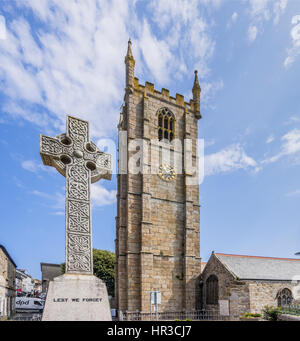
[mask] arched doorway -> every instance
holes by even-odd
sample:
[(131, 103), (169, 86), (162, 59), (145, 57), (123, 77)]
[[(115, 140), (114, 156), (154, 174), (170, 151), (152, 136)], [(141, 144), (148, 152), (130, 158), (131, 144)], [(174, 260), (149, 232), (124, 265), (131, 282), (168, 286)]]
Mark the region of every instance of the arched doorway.
[(206, 304), (209, 305), (217, 305), (218, 303), (219, 293), (218, 280), (217, 276), (213, 275), (211, 275), (207, 278), (206, 283)]

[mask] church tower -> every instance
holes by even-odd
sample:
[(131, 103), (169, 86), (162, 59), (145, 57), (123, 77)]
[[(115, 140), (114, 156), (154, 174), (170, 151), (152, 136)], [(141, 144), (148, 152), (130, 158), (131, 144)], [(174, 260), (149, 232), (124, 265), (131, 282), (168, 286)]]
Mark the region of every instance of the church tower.
[(186, 103), (181, 94), (171, 97), (167, 88), (157, 92), (152, 83), (147, 82), (142, 86), (134, 75), (135, 62), (130, 39), (125, 59), (126, 71), (126, 83), (124, 105), (120, 116), (119, 131), (119, 161), (115, 250), (116, 248), (116, 289), (117, 307), (119, 311), (134, 311), (150, 312), (150, 292), (157, 290), (161, 292), (161, 304), (158, 311), (172, 311), (193, 310), (197, 308), (197, 296), (196, 279), (200, 273), (200, 221), (199, 184), (196, 180), (198, 171), (197, 145), (198, 133), (198, 121), (201, 117), (200, 110), (200, 87), (196, 70), (193, 88), (193, 99)]

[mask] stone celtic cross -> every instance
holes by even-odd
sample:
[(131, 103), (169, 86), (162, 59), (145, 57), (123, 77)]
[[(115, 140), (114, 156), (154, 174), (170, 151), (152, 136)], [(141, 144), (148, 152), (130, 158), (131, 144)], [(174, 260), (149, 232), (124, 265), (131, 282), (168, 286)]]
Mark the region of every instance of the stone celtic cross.
[(78, 119), (67, 115), (66, 134), (59, 135), (54, 138), (42, 135), (40, 135), (40, 153), (42, 160), (45, 165), (55, 167), (60, 173), (66, 177), (66, 273), (76, 273), (93, 274), (92, 237), (90, 191), (90, 185), (102, 178), (110, 180), (112, 171), (111, 160), (111, 155), (100, 151), (94, 143), (89, 140), (89, 122)]

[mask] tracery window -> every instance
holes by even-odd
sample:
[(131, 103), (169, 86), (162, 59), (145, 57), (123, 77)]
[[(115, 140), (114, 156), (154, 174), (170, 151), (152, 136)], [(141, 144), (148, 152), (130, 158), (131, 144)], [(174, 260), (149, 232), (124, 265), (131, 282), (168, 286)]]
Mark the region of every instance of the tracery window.
[(163, 140), (163, 139), (167, 140), (171, 142), (175, 137), (175, 118), (173, 114), (168, 108), (164, 107), (164, 108), (159, 109), (157, 113), (158, 117), (158, 137), (159, 141)]
[(290, 305), (292, 302), (293, 298), (292, 293), (288, 288), (283, 288), (285, 289), (281, 289), (277, 294), (277, 303), (278, 307), (283, 306)]
[(217, 276), (213, 275), (210, 275), (206, 281), (206, 304), (210, 304), (217, 305), (218, 303), (218, 280)]

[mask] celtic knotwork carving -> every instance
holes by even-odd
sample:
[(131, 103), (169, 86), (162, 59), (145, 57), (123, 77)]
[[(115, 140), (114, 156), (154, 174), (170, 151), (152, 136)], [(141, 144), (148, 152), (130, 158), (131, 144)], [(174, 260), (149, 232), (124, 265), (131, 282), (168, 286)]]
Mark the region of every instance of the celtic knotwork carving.
[(85, 152), (84, 155), (84, 159), (86, 160), (90, 160), (95, 161), (96, 157), (96, 155), (94, 154), (90, 154), (92, 153)]
[(90, 238), (88, 235), (84, 235), (74, 234), (69, 233), (68, 238), (69, 249), (72, 253), (73, 252), (85, 253), (90, 250)]
[(54, 154), (54, 155), (62, 153), (62, 147), (59, 141), (55, 139), (44, 136), (41, 136), (41, 153), (47, 153)]
[(111, 167), (111, 160), (110, 155), (99, 153), (97, 156), (96, 165), (100, 168), (110, 169)]
[(78, 217), (80, 216), (85, 217), (89, 217), (90, 211), (89, 203), (82, 202), (69, 200), (69, 215), (70, 215)]
[(82, 165), (78, 165), (78, 164), (71, 167), (69, 167), (69, 176), (76, 181), (81, 182), (86, 184), (88, 180), (88, 172)]
[(69, 257), (67, 264), (68, 271), (73, 272), (92, 272), (91, 265), (91, 259), (90, 254), (70, 254)]
[(69, 183), (68, 196), (70, 199), (87, 200), (89, 200), (89, 190), (87, 184), (81, 182), (77, 182), (72, 180), (69, 180)]
[(88, 134), (88, 123), (74, 118), (70, 118), (69, 121), (69, 132), (70, 136), (78, 135), (82, 135), (86, 138)]
[(65, 164), (59, 160), (55, 160), (56, 165), (60, 168), (63, 169), (65, 168)]
[(90, 231), (90, 223), (89, 219), (90, 209), (89, 203), (76, 201), (69, 200), (68, 205), (69, 227), (69, 231), (74, 232), (85, 232), (89, 233)]
[(73, 147), (62, 147), (62, 153), (72, 155), (73, 153)]
[(79, 150), (83, 150), (83, 146), (86, 140), (83, 136), (78, 135), (74, 135), (73, 138), (74, 148)]
[(90, 232), (89, 225), (89, 220), (88, 218), (80, 217), (69, 216), (69, 231), (74, 232), (82, 232), (80, 233), (88, 232), (86, 233)]

